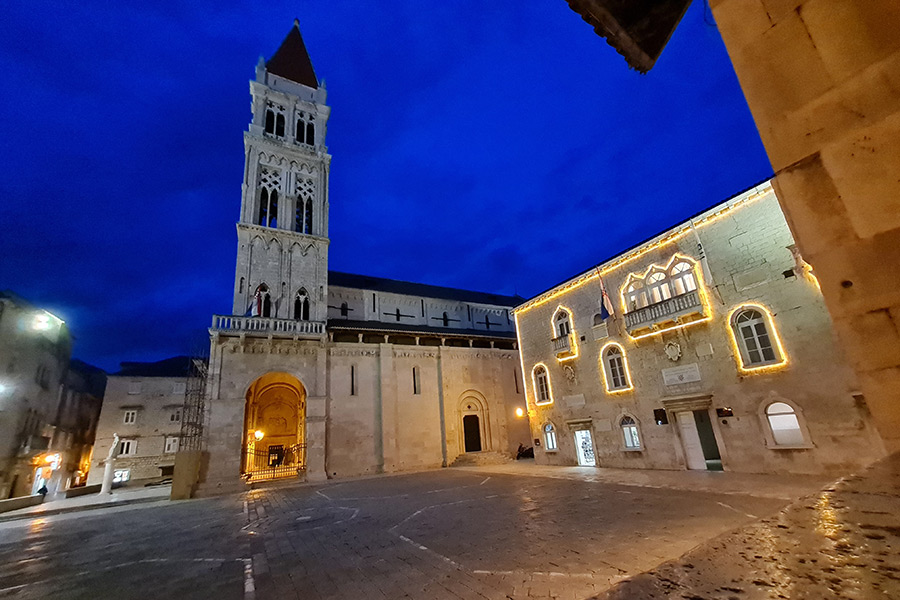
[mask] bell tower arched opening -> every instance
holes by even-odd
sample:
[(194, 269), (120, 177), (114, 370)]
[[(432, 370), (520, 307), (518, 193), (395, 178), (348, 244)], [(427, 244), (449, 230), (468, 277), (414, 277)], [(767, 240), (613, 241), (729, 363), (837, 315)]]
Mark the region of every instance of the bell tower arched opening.
[(260, 377), (249, 386), (246, 395), (243, 435), (242, 477), (249, 482), (288, 477), (296, 477), (306, 471), (306, 389), (295, 376), (281, 372), (271, 372)]

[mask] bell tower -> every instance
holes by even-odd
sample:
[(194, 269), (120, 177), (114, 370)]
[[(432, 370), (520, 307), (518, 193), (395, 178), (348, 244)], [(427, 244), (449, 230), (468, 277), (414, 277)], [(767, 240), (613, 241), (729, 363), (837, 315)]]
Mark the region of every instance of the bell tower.
[(232, 314), (325, 322), (327, 312), (328, 182), (331, 157), (325, 145), (326, 127), (330, 112), (323, 83), (318, 82), (299, 29), (297, 20), (274, 55), (267, 62), (261, 57), (257, 66), (255, 80), (251, 81), (252, 121), (244, 135), (245, 163), (240, 216), (237, 226), (238, 242)]

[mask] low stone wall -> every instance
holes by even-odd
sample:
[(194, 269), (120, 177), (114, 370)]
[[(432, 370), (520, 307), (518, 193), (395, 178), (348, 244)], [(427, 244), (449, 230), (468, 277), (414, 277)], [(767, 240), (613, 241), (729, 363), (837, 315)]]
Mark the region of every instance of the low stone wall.
[(0, 500), (0, 513), (21, 509), (41, 504), (44, 500), (44, 496), (40, 494), (33, 495), (18, 497), (4, 500)]

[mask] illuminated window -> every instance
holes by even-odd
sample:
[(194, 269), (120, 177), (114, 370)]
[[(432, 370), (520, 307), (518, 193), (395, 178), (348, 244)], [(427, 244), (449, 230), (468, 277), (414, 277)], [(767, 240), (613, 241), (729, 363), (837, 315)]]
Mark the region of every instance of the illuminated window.
[(637, 424), (633, 418), (629, 416), (625, 416), (620, 421), (620, 426), (622, 430), (624, 438), (624, 445), (626, 449), (640, 449), (641, 447)]
[(556, 433), (554, 425), (548, 422), (543, 428), (543, 432), (545, 443), (545, 451), (554, 451), (558, 450)]
[(136, 424), (137, 410), (125, 410), (123, 418), (123, 424)]
[(570, 317), (569, 313), (565, 309), (560, 309), (556, 314), (554, 318), (555, 328), (558, 334), (558, 337), (565, 337), (571, 332)]
[(670, 272), (670, 279), (675, 295), (681, 295), (697, 289), (696, 279), (693, 272), (693, 268), (691, 264), (687, 262), (679, 262), (673, 266)]
[(549, 377), (546, 369), (543, 365), (539, 365), (534, 368), (533, 374), (535, 389), (536, 403), (541, 404), (551, 402), (551, 397), (549, 383)]
[(122, 483), (128, 481), (130, 478), (130, 469), (114, 469), (113, 483)]
[(754, 308), (747, 308), (735, 312), (732, 318), (732, 325), (744, 368), (779, 363), (781, 359), (773, 342), (769, 329), (766, 318), (761, 311)]
[(784, 402), (774, 402), (766, 407), (766, 417), (776, 446), (803, 446), (805, 442), (798, 418), (794, 408)]
[(302, 288), (295, 294), (294, 311), (294, 319), (307, 321), (310, 317), (310, 305), (309, 296), (304, 287)]
[(643, 282), (635, 281), (628, 286), (626, 290), (626, 300), (629, 310), (632, 311), (648, 306), (648, 297)]
[(629, 379), (627, 369), (625, 365), (624, 355), (620, 347), (616, 345), (610, 345), (603, 355), (603, 363), (605, 371), (607, 390), (610, 391), (622, 390), (630, 387)]
[(647, 287), (651, 304), (658, 303), (668, 299), (672, 296), (668, 281), (664, 272), (653, 272), (647, 279)]
[(413, 386), (413, 393), (418, 396), (421, 392), (420, 381), (420, 370), (418, 366), (414, 366), (412, 370)]
[(176, 436), (168, 436), (165, 438), (164, 453), (177, 453), (179, 446), (179, 438)]
[(119, 443), (119, 450), (118, 454), (127, 456), (136, 454), (137, 441), (132, 439), (122, 439)]

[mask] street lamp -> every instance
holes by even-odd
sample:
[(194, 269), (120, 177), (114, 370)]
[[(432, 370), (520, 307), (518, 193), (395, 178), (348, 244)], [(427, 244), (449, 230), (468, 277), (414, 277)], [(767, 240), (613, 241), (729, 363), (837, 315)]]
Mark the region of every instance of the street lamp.
[(256, 430), (254, 433), (254, 437), (256, 441), (260, 441), (264, 438), (264, 434), (262, 430)]
[(519, 407), (517, 407), (515, 411), (516, 416), (519, 418), (523, 417), (524, 416), (524, 412), (523, 408)]

